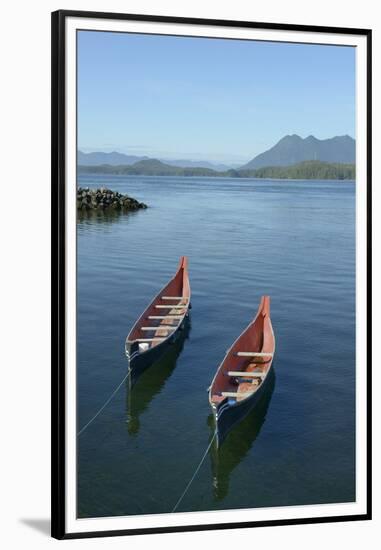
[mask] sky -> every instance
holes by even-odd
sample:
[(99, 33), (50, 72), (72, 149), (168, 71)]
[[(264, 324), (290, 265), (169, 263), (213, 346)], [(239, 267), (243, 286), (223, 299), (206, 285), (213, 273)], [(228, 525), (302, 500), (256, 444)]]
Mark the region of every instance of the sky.
[(311, 134), (320, 139), (347, 134), (355, 138), (355, 48), (351, 47), (167, 36), (91, 31), (78, 31), (78, 149), (85, 151), (115, 151), (157, 158), (207, 160), (226, 163), (243, 163), (271, 147), (286, 134), (297, 134), (304, 138)]

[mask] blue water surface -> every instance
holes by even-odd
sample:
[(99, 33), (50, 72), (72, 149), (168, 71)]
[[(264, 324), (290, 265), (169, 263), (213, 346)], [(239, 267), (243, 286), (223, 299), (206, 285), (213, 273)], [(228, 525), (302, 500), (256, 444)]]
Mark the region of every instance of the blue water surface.
[(212, 433), (207, 390), (227, 348), (254, 316), (262, 294), (271, 295), (271, 315), (276, 339), (275, 378), (266, 402), (232, 431), (218, 454), (212, 449), (177, 511), (189, 511), (348, 502), (355, 500), (355, 188), (354, 182), (252, 180), (216, 178), (139, 177), (80, 175), (77, 185), (93, 187), (105, 186), (146, 202), (150, 208), (129, 214), (79, 216), (77, 236), (78, 254), (78, 426), (85, 425), (124, 377), (128, 366), (124, 353), (124, 340), (132, 325), (156, 293), (174, 273), (181, 255), (188, 255), (192, 297), (191, 325), (183, 342), (173, 348), (162, 361), (147, 371), (131, 391), (126, 383), (102, 413), (78, 438), (78, 517), (91, 517), (171, 512), (207, 446)]

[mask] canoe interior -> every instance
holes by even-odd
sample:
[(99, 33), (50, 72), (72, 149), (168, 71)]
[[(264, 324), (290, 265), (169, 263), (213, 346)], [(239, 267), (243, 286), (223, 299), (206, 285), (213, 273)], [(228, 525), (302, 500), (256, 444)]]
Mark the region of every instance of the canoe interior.
[[(139, 318), (130, 332), (127, 338), (127, 343), (138, 342), (143, 345), (146, 350), (150, 349), (162, 343), (173, 334), (181, 323), (188, 311), (190, 303), (190, 289), (188, 271), (188, 260), (184, 255), (180, 260), (178, 269), (175, 275), (159, 293)], [(143, 346), (140, 344), (140, 352), (144, 351)], [(147, 342), (140, 342), (146, 338)], [(162, 318), (150, 318), (151, 317), (164, 317)]]
[[(217, 372), (210, 389), (209, 399), (211, 404), (216, 406), (228, 400), (238, 403), (251, 397), (264, 382), (271, 367), (275, 348), (275, 340), (270, 317), (270, 296), (262, 296), (256, 317), (234, 343), (227, 353)], [(248, 353), (252, 352), (269, 353), (269, 355), (253, 357), (236, 355), (240, 352)], [(262, 374), (261, 378), (248, 375), (245, 379), (243, 372), (253, 373), (257, 372)], [(225, 392), (239, 395), (235, 396), (223, 396)], [(232, 371), (238, 371), (239, 376), (230, 375)]]

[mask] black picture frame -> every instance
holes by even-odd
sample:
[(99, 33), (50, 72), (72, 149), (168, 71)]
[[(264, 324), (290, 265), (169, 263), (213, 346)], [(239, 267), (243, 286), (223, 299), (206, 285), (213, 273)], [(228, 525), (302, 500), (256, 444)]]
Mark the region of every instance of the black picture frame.
[[(372, 262), (371, 232), (372, 130), (372, 31), (368, 29), (301, 25), (213, 19), (203, 19), (117, 13), (60, 10), (52, 13), (51, 72), (52, 76), (51, 89), (52, 102), (51, 107), (51, 191), (52, 279), (51, 296), (52, 300), (51, 333), (52, 342), (51, 405), (52, 422), (51, 426), (51, 464), (51, 535), (57, 539), (66, 539), (159, 533), (182, 532), (303, 524), (366, 520), (370, 520), (372, 516), (372, 472), (371, 453), (372, 449), (371, 390), (372, 381), (371, 362), (371, 318), (372, 282), (371, 278)], [(302, 31), (319, 34), (328, 33), (359, 35), (366, 37), (367, 45), (367, 151), (366, 155), (367, 175), (367, 384), (367, 513), (357, 515), (294, 519), (286, 519), (246, 522), (173, 526), (153, 528), (126, 529), (75, 533), (67, 532), (65, 526), (65, 365), (66, 357), (65, 326), (66, 322), (65, 301), (65, 154), (65, 21), (70, 17), (164, 23), (181, 23), (201, 26), (228, 27), (238, 27), (250, 29), (265, 29), (289, 31)]]

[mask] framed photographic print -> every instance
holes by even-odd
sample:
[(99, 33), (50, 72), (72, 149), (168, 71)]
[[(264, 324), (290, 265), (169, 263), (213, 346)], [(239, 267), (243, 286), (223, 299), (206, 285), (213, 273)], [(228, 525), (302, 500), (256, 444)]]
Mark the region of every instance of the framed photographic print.
[(52, 14), (52, 255), (53, 259), (52, 366), (52, 536), (66, 538), (371, 519), (370, 389), (371, 379), (370, 337), (371, 109), (371, 30), (105, 13), (59, 11)]

